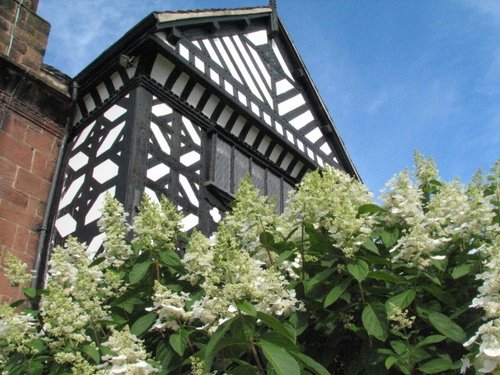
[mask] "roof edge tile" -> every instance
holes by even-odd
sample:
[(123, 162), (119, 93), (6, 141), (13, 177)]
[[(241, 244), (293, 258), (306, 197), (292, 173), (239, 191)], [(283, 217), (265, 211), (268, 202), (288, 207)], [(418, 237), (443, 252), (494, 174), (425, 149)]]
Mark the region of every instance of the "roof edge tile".
[(159, 12), (154, 12), (155, 16), (160, 23), (188, 19), (229, 16), (248, 15), (263, 13), (269, 13), (273, 10), (269, 7), (253, 7), (251, 8), (221, 9), (205, 9), (181, 11), (169, 12), (171, 11)]

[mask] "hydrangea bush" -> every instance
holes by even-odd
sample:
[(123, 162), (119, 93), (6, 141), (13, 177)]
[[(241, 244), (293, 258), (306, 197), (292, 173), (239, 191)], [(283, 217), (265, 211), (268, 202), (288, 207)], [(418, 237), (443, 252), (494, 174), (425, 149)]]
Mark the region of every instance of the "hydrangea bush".
[(378, 206), (364, 185), (332, 167), (308, 174), (290, 196), (286, 211), (278, 216), (272, 201), (260, 196), (248, 177), (242, 180), (231, 211), (227, 213), (210, 239), (198, 232), (183, 233), (180, 228), (181, 213), (163, 197), (158, 205), (145, 197), (139, 212), (129, 224), (121, 204), (108, 196), (99, 225), (105, 236), (102, 252), (90, 260), (84, 246), (73, 238), (53, 250), (45, 290), (27, 288), (31, 276), (22, 262), (8, 256), (4, 269), (14, 285), (21, 285), (31, 308), (23, 301), (0, 306), (0, 367), (5, 374), (331, 374), (393, 374), (500, 373), (500, 279), (499, 192), (500, 162), (485, 182), (479, 173), (467, 187), (456, 180), (448, 183), (440, 179), (434, 162), (416, 153), (414, 173), (406, 170), (390, 180)]

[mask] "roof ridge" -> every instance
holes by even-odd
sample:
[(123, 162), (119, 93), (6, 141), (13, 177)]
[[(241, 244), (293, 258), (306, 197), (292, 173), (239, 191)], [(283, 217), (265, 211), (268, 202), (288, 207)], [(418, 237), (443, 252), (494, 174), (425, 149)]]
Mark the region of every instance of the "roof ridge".
[(229, 8), (204, 8), (196, 9), (178, 10), (172, 11), (174, 10), (156, 11), (152, 12), (155, 13), (168, 13), (172, 14), (187, 13), (201, 13), (205, 12), (222, 11), (229, 11), (252, 10), (256, 9), (265, 8), (272, 9), (268, 6), (264, 5), (260, 6), (249, 7)]

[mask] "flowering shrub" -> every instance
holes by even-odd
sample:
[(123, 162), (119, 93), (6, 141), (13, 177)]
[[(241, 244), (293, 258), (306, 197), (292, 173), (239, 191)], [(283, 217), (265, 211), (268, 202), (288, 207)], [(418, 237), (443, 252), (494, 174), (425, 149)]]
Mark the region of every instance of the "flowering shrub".
[[(102, 252), (89, 259), (85, 246), (72, 238), (52, 251), (47, 285), (44, 290), (22, 289), (36, 309), (20, 309), (22, 301), (0, 307), (0, 366), (6, 374), (284, 374), (369, 374), (500, 373), (500, 278), (499, 193), (500, 162), (486, 182), (478, 174), (466, 188), (457, 181), (445, 182), (440, 179), (434, 162), (417, 153), (414, 174), (407, 170), (391, 179), (379, 207), (364, 186), (344, 173), (331, 168), (309, 173), (291, 195), (285, 213), (277, 216), (272, 203), (260, 196), (247, 177), (242, 181), (232, 209), (221, 221), (217, 231), (209, 238), (198, 232), (182, 233), (179, 224), (182, 215), (163, 197), (158, 205), (145, 197), (130, 227), (121, 204), (108, 196), (99, 225), (105, 236)], [(24, 264), (10, 257), (4, 267), (13, 284), (25, 286), (29, 279)]]

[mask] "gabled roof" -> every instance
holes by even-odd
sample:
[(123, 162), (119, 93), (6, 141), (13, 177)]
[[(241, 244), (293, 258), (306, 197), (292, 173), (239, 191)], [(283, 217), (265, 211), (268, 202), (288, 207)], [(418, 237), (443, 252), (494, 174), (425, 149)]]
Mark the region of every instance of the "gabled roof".
[[(333, 121), (314, 84), (307, 69), (287, 31), (270, 7), (256, 7), (233, 9), (216, 9), (172, 12), (155, 12), (149, 15), (97, 58), (74, 79), (85, 89), (98, 84), (104, 71), (116, 68), (116, 62), (120, 55), (140, 54), (140, 46), (152, 41), (165, 50), (156, 58), (149, 76), (155, 80), (155, 69), (169, 69), (171, 62), (161, 56), (168, 55), (170, 59), (178, 59), (192, 72), (203, 73), (207, 78), (208, 83), (237, 104), (245, 104), (250, 115), (264, 125), (268, 124), (267, 132), (271, 135), (281, 137), (288, 147), (294, 148), (312, 163), (321, 166), (324, 162), (340, 167), (356, 177), (360, 177), (347, 152)], [(272, 159), (273, 155), (270, 147), (266, 150), (254, 138), (266, 139), (257, 129), (253, 137), (232, 133), (254, 147), (259, 146), (259, 151)], [(126, 74), (121, 73), (121, 81), (136, 74), (136, 70), (128, 68)], [(233, 114), (234, 106), (226, 106), (226, 119)], [(190, 102), (195, 108), (199, 102)], [(167, 78), (160, 84), (167, 85)], [(257, 79), (247, 78), (253, 74)], [(207, 117), (212, 117), (214, 108)], [(196, 29), (205, 31), (197, 34)], [(248, 100), (254, 94), (255, 100)], [(189, 77), (184, 79), (186, 85)], [(238, 30), (236, 34), (230, 30)], [(172, 81), (170, 89), (174, 89)]]

